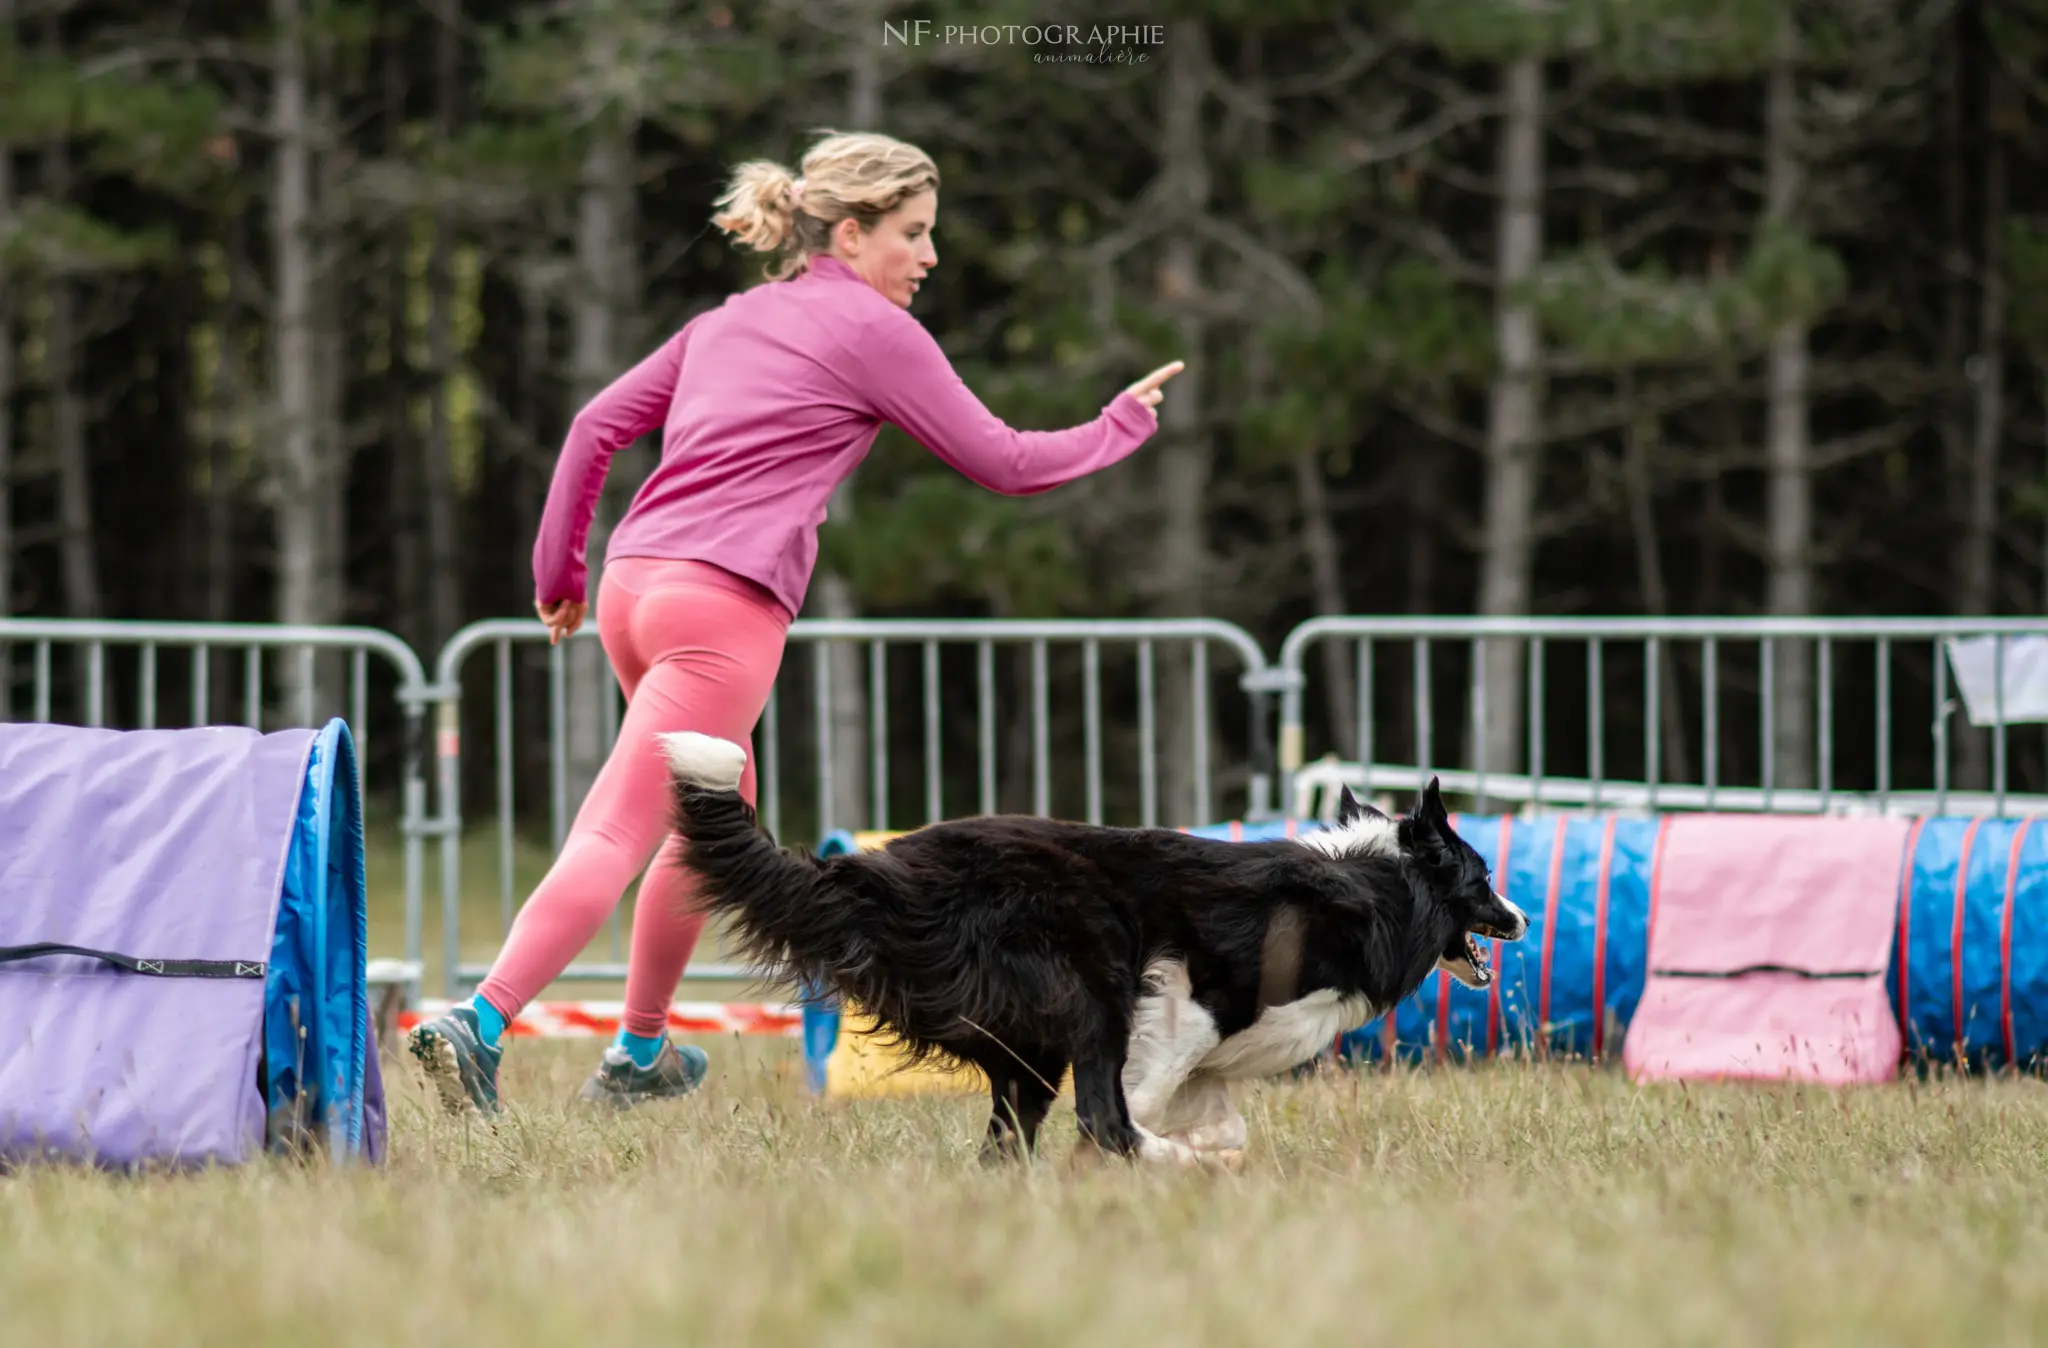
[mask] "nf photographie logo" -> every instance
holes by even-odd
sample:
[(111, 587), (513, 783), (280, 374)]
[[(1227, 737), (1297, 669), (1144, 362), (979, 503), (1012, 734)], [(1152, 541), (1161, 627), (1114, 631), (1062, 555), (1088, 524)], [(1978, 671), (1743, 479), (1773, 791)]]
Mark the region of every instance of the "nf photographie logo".
[(1166, 26), (1155, 24), (1082, 25), (1068, 24), (941, 24), (923, 19), (883, 22), (883, 44), (910, 46), (936, 45), (999, 46), (1019, 45), (1032, 48), (1034, 61), (1044, 63), (1142, 64), (1150, 56), (1143, 48), (1163, 45)]

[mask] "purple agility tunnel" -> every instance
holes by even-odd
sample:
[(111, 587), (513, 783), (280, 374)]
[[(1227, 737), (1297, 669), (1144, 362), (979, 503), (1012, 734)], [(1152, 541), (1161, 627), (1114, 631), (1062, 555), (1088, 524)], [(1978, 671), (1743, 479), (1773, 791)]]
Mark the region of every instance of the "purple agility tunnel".
[(361, 812), (353, 740), (338, 718), (322, 728), (268, 733), (233, 727), (124, 732), (45, 724), (0, 724), (0, 1167), (53, 1158), (113, 1168), (185, 1168), (246, 1162), (267, 1152), (380, 1163), (385, 1149), (384, 1099), (366, 987), (366, 900)]

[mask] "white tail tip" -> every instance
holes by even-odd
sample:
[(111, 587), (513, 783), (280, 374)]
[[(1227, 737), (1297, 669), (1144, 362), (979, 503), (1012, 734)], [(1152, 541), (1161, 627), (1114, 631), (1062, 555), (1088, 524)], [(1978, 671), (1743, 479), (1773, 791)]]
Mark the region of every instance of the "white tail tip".
[(681, 783), (718, 790), (734, 790), (738, 788), (747, 760), (747, 749), (730, 741), (694, 732), (674, 732), (660, 735), (672, 776)]

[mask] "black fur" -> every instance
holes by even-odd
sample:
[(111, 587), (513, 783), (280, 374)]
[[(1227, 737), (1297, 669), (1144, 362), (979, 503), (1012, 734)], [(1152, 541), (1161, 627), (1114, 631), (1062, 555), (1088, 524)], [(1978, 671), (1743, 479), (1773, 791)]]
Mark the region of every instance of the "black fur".
[[(1464, 956), (1467, 931), (1489, 928), (1518, 937), (1520, 918), (1493, 894), (1482, 858), (1452, 832), (1433, 779), (1412, 814), (1397, 820), (1399, 854), (1332, 858), (1297, 841), (1231, 843), (1162, 830), (1117, 829), (1019, 816), (977, 817), (934, 825), (898, 837), (881, 849), (824, 860), (776, 847), (736, 792), (677, 780), (672, 795), (680, 859), (704, 876), (703, 903), (729, 918), (747, 954), (776, 977), (817, 982), (859, 1003), (917, 1059), (937, 1055), (978, 1066), (990, 1080), (994, 1104), (987, 1153), (1027, 1151), (1069, 1065), (1074, 1069), (1077, 1119), (1083, 1137), (1126, 1156), (1136, 1141), (1120, 1082), (1144, 968), (1160, 955), (1184, 959), (1195, 995), (1227, 1039), (1259, 1016), (1261, 953), (1269, 920), (1279, 905), (1293, 905), (1301, 916), (1301, 957), (1295, 996), (1330, 988), (1386, 1008), (1412, 992), (1440, 959)], [(1339, 827), (1377, 813), (1345, 792)]]

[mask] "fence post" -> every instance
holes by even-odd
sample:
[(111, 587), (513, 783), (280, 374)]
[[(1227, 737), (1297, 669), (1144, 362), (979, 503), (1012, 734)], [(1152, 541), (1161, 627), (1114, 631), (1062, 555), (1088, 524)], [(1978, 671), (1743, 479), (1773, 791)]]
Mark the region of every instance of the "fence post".
[[(1291, 809), (1292, 776), (1299, 765), (1299, 672), (1265, 665), (1246, 673), (1239, 682), (1250, 700), (1249, 744), (1252, 766), (1246, 815), (1251, 822), (1286, 816)], [(1279, 748), (1277, 755), (1268, 719), (1270, 711), (1278, 722)], [(1279, 786), (1279, 800), (1270, 799), (1277, 778)], [(1294, 754), (1292, 761), (1288, 757), (1290, 743)]]
[(437, 689), (438, 701), (436, 745), (440, 815), (437, 830), (440, 836), (442, 871), (443, 966), (442, 975), (443, 995), (452, 1000), (459, 996), (460, 952), (460, 682), (444, 678)]
[(431, 829), (427, 814), (426, 751), (426, 691), (415, 686), (401, 691), (405, 718), (403, 760), (401, 825), (405, 876), (405, 958), (414, 972), (407, 985), (407, 1005), (418, 1004), (423, 982), (424, 839)]
[(1296, 777), (1304, 763), (1304, 691), (1306, 680), (1302, 665), (1302, 651), (1316, 636), (1315, 619), (1310, 619), (1289, 632), (1283, 640), (1276, 665), (1267, 672), (1267, 678), (1279, 694), (1278, 752), (1279, 810), (1283, 817), (1293, 810)]

